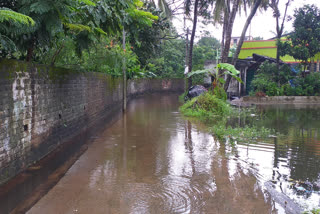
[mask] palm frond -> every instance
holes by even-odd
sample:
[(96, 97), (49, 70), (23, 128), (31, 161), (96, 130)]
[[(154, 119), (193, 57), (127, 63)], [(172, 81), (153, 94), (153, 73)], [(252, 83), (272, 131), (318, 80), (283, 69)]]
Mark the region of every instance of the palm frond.
[(3, 49), (7, 51), (12, 51), (16, 50), (16, 47), (14, 43), (11, 39), (4, 35), (1, 35), (0, 33), (0, 50)]
[(92, 31), (90, 27), (85, 25), (80, 24), (64, 23), (64, 26), (70, 30), (74, 32), (78, 32), (77, 33), (84, 31), (90, 32)]
[(188, 79), (189, 78), (194, 75), (203, 74), (208, 74), (209, 73), (210, 75), (210, 70), (208, 69), (203, 69), (205, 70), (201, 70), (193, 71), (187, 74)]
[(108, 34), (100, 28), (99, 27), (95, 27), (94, 30), (103, 35), (106, 35), (107, 37)]
[(165, 16), (171, 18), (172, 16), (172, 12), (169, 6), (167, 1), (165, 0), (158, 0), (158, 6)]
[(14, 11), (4, 8), (0, 8), (0, 22), (4, 22), (5, 21), (17, 23), (28, 25), (35, 25), (35, 24), (34, 20), (30, 17), (20, 13), (18, 13)]
[(86, 5), (91, 6), (95, 6), (97, 5), (93, 2), (89, 0), (73, 0), (75, 1), (86, 4)]

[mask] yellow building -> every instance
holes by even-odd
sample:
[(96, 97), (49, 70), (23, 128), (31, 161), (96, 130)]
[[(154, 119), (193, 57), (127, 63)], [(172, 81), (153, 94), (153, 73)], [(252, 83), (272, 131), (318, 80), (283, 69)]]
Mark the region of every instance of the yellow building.
[[(277, 51), (276, 40), (274, 39), (270, 40), (260, 40), (244, 41), (238, 58), (241, 59), (245, 59), (249, 57), (252, 57), (252, 54), (256, 54), (265, 56), (273, 58), (276, 58), (276, 53)], [(279, 58), (285, 63), (291, 63), (289, 64), (295, 63), (299, 63), (300, 61), (294, 59), (292, 56), (287, 55)], [(314, 60), (316, 61), (320, 59), (320, 53), (315, 56)], [(286, 41), (286, 37), (281, 40)]]

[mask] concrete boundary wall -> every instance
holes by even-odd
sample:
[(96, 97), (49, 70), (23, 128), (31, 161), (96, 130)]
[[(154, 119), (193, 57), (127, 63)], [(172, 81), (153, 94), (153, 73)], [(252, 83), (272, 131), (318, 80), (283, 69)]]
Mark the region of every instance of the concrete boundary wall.
[[(51, 68), (41, 65), (36, 65), (19, 61), (2, 59), (0, 62), (0, 184), (4, 183), (14, 176), (53, 151), (60, 146), (75, 139), (84, 132), (90, 129), (94, 130), (97, 125), (102, 123), (116, 113), (121, 112), (123, 93), (122, 79), (113, 77), (99, 73), (81, 73), (69, 70), (56, 68)], [(184, 88), (184, 80), (180, 79), (167, 80), (155, 79), (140, 79), (128, 81), (127, 93), (129, 98), (146, 93), (161, 92), (183, 92)]]
[(262, 97), (251, 97), (247, 96), (249, 97), (243, 97), (238, 100), (238, 102), (248, 103), (255, 104), (320, 104), (320, 96), (282, 96)]

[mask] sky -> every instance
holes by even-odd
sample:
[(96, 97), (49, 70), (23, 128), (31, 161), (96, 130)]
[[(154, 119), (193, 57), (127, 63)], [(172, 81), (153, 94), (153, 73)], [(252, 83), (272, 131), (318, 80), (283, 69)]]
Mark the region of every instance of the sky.
[[(273, 16), (272, 9), (267, 9), (269, 10), (261, 12), (259, 11), (257, 12), (251, 23), (251, 27), (247, 31), (247, 37), (250, 33), (251, 36), (256, 37), (260, 36), (264, 39), (269, 39), (275, 36), (272, 32), (276, 32), (276, 26), (275, 19)], [(198, 39), (204, 31), (209, 31), (211, 35), (220, 40), (221, 40), (222, 30), (222, 26), (216, 26), (210, 25), (204, 26), (200, 23), (197, 32)], [(293, 16), (295, 9), (301, 7), (306, 4), (315, 4), (320, 9), (320, 0), (294, 0), (290, 5), (288, 9), (288, 15)], [(246, 20), (246, 16), (243, 12), (241, 16), (237, 15), (234, 25), (233, 30), (232, 36), (241, 36), (242, 30)], [(182, 20), (174, 19), (174, 23), (179, 33), (183, 32), (183, 25)], [(292, 21), (290, 22), (285, 22), (285, 27), (284, 31), (288, 31), (289, 32), (293, 30), (292, 25)], [(280, 0), (280, 10), (282, 14), (284, 13), (286, 0)]]

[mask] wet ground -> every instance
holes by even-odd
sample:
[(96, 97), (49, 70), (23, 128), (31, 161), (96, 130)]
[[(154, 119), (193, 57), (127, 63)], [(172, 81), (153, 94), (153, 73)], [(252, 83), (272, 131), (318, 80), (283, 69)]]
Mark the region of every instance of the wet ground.
[[(260, 120), (259, 116), (248, 122), (273, 128), (283, 133), (282, 137), (271, 138), (253, 145), (241, 144), (234, 146), (216, 141), (213, 136), (205, 132), (199, 124), (192, 124), (183, 118), (178, 111), (179, 103), (176, 95), (161, 96), (157, 95), (151, 95), (131, 101), (126, 115), (94, 138), (88, 149), (75, 163), (61, 180), (40, 200), (30, 209), (28, 213), (135, 213), (268, 213), (297, 213), (296, 204), (308, 209), (319, 206), (319, 194), (318, 190), (304, 191), (298, 191), (297, 187), (304, 181), (315, 183), (319, 182), (320, 164), (320, 116), (318, 108), (296, 108), (285, 106), (271, 107), (259, 107), (260, 115), (268, 116), (269, 120)], [(238, 121), (243, 124), (247, 121)]]

